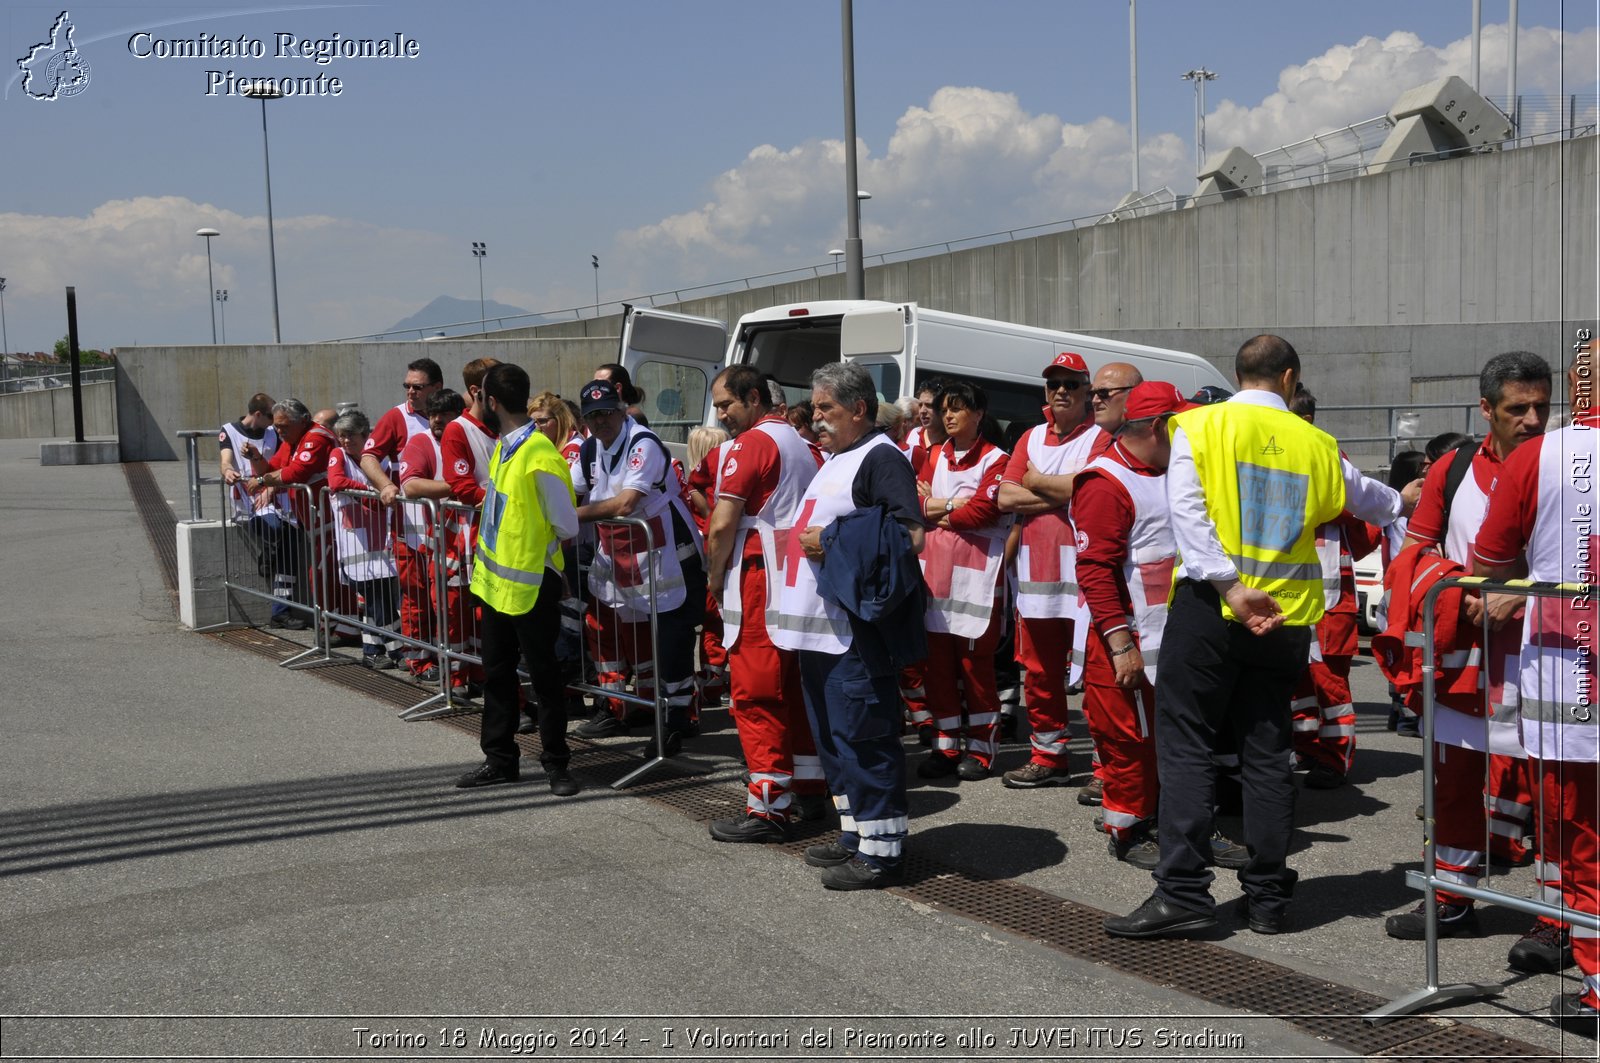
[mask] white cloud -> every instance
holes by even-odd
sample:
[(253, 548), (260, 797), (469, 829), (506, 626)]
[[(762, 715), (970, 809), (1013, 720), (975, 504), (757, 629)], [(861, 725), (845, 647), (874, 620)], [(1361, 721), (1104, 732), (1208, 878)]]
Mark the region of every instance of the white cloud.
[[(1398, 30), (1384, 38), (1364, 37), (1352, 45), (1337, 45), (1305, 63), (1285, 68), (1279, 75), (1277, 91), (1252, 107), (1224, 99), (1207, 115), (1207, 141), (1210, 148), (1238, 145), (1257, 153), (1384, 114), (1400, 92), (1453, 74), (1470, 80), (1470, 37), (1464, 37), (1441, 47), (1428, 46), (1414, 33)], [(1594, 26), (1572, 34), (1548, 27), (1523, 27), (1518, 36), (1518, 95), (1555, 95), (1563, 90), (1563, 70), (1569, 83), (1591, 84), (1597, 37)], [(1480, 56), (1480, 88), (1487, 97), (1503, 98), (1506, 89), (1508, 32), (1505, 24), (1484, 26)], [(1541, 132), (1538, 122), (1530, 122), (1525, 132)]]
[[(210, 341), (206, 245), (194, 230), (209, 226), (222, 232), (211, 240), (213, 287), (230, 289), (224, 317), (228, 338), (236, 342), (268, 342), (272, 335), (266, 220), (171, 196), (108, 201), (84, 216), (53, 216), (0, 213), (0, 247), (6, 248), (8, 334), (15, 349), (46, 348), (65, 332), (64, 287), (77, 287), (81, 338), (88, 347), (138, 343), (197, 343)], [(377, 226), (334, 217), (311, 215), (275, 219), (281, 316), (285, 340), (311, 340), (359, 333), (383, 327), (410, 314), (441, 291), (460, 286), (460, 270), (440, 275), (444, 238), (428, 232)]]
[[(870, 254), (1102, 212), (1117, 204), (1130, 184), (1129, 132), (1126, 123), (1105, 116), (1080, 125), (1025, 111), (1013, 95), (976, 87), (944, 87), (924, 105), (906, 109), (881, 156), (859, 143), (859, 185), (874, 194), (862, 210), (863, 240)], [(838, 140), (811, 140), (786, 149), (764, 144), (712, 182), (706, 204), (618, 235), (618, 248), (641, 284), (664, 276), (695, 283), (827, 261), (826, 251), (844, 240), (843, 143)], [(1382, 114), (1403, 89), (1469, 70), (1470, 40), (1466, 37), (1437, 48), (1404, 31), (1340, 45), (1280, 73), (1277, 91), (1252, 106), (1225, 99), (1207, 115), (1207, 143), (1214, 151), (1237, 143), (1258, 152)], [(1519, 36), (1519, 94), (1560, 93), (1564, 68), (1571, 83), (1592, 84), (1596, 28), (1570, 33), (1543, 27), (1524, 27)], [(1146, 192), (1166, 185), (1182, 195), (1194, 187), (1193, 146), (1188, 137), (1164, 132), (1141, 141), (1141, 184)], [(1507, 32), (1501, 25), (1484, 27), (1480, 81), (1489, 96), (1504, 94)]]

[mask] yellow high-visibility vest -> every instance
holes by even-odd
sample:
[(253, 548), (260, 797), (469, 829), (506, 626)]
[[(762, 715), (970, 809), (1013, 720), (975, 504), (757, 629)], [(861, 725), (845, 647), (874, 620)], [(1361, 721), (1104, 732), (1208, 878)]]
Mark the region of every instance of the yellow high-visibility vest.
[(569, 466), (544, 433), (530, 427), (526, 434), (513, 433), (509, 449), (505, 437), (497, 442), (489, 462), (489, 483), (482, 506), (470, 590), (499, 613), (516, 616), (531, 611), (538, 597), (540, 584), (546, 567), (562, 572), (565, 564), (558, 537), (544, 512), (536, 474), (543, 472), (556, 476), (574, 499)]
[[(1177, 414), (1170, 423), (1183, 428), (1191, 448), (1206, 507), (1222, 545), (1246, 586), (1263, 590), (1277, 600), (1288, 625), (1310, 626), (1324, 614), (1322, 573), (1315, 541), (1316, 527), (1339, 516), (1345, 505), (1345, 490), (1337, 442), (1330, 435), (1286, 411), (1242, 402), (1226, 402)], [(1222, 611), (1227, 619), (1237, 619), (1224, 602)]]

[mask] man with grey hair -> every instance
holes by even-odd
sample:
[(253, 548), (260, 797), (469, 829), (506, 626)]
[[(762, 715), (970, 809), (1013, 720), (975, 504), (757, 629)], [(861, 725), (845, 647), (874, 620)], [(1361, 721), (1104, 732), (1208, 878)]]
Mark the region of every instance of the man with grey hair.
[[(907, 811), (904, 756), (899, 740), (901, 709), (897, 680), (899, 668), (926, 655), (922, 618), (926, 598), (915, 556), (923, 546), (923, 519), (913, 471), (890, 437), (875, 427), (879, 401), (870, 375), (858, 364), (840, 362), (822, 366), (812, 376), (814, 416), (826, 425), (830, 458), (808, 485), (788, 541), (773, 642), (780, 648), (798, 651), (803, 695), (827, 782), (842, 821), (839, 840), (807, 849), (807, 864), (822, 868), (822, 885), (835, 891), (880, 888), (901, 882)], [(874, 623), (865, 622), (865, 588), (875, 576), (889, 581), (872, 589), (885, 597), (887, 612)], [(907, 561), (911, 579), (893, 583)], [(915, 645), (899, 645), (910, 634)]]
[[(246, 490), (252, 493), (264, 487), (278, 488), (288, 485), (305, 485), (311, 491), (290, 491), (287, 508), (302, 537), (297, 552), (301, 560), (296, 565), (296, 580), (308, 579), (304, 564), (311, 554), (303, 539), (312, 531), (312, 515), (308, 499), (326, 485), (329, 460), (339, 443), (331, 430), (314, 422), (306, 404), (295, 398), (286, 398), (275, 403), (272, 409), (273, 427), (280, 441), (280, 446), (269, 461), (270, 471), (245, 481)], [(313, 579), (311, 585), (313, 594), (321, 594)], [(323, 518), (327, 515), (324, 501)]]

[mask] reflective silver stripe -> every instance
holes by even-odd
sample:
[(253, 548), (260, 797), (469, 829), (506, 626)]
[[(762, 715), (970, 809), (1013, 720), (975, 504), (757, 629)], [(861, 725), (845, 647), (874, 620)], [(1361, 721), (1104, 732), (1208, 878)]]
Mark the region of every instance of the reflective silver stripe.
[(1443, 845), (1438, 845), (1436, 851), (1436, 857), (1438, 861), (1458, 867), (1470, 868), (1476, 867), (1481, 860), (1483, 854), (1479, 851), (1460, 849)]
[(1537, 699), (1523, 699), (1520, 708), (1522, 719), (1575, 727), (1593, 728), (1600, 724), (1600, 712), (1594, 704), (1582, 705), (1577, 703)]
[(484, 554), (480, 549), (476, 556), (476, 563), (481, 564), (491, 573), (500, 578), (516, 583), (532, 586), (537, 586), (541, 582), (542, 572), (531, 572), (510, 567), (501, 564)]
[(877, 838), (863, 836), (859, 842), (858, 851), (863, 855), (890, 858), (901, 856), (902, 842), (898, 840), (885, 840)]
[(800, 616), (780, 614), (778, 618), (778, 628), (781, 630), (815, 634), (835, 634), (848, 633), (848, 623), (836, 625), (826, 617)]
[(983, 604), (973, 603), (951, 598), (929, 598), (929, 612), (933, 611), (984, 618), (990, 616), (993, 610), (992, 602)]
[(1067, 594), (1077, 595), (1079, 591), (1078, 585), (1072, 582), (1058, 581), (1053, 582), (1045, 581), (1018, 581), (1018, 594), (1048, 595)]
[(1485, 806), (1490, 812), (1511, 817), (1523, 822), (1531, 818), (1533, 811), (1532, 805), (1512, 801), (1486, 794), (1484, 800)]
[(1237, 555), (1229, 555), (1239, 574), (1259, 579), (1321, 582), (1322, 576), (1320, 564), (1314, 563), (1304, 564), (1268, 561)]

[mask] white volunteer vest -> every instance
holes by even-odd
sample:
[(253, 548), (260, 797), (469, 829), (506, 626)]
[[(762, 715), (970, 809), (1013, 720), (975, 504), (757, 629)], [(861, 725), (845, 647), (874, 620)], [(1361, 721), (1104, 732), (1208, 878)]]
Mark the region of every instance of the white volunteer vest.
[[(996, 591), (1004, 560), (1004, 547), (1011, 523), (1008, 516), (994, 525), (964, 532), (930, 526), (925, 533), (925, 547), (920, 559), (930, 596), (925, 621), (926, 630), (975, 640), (985, 634), (993, 617)], [(995, 465), (1007, 461), (1006, 452), (992, 446), (969, 469), (952, 469), (943, 445), (936, 452), (936, 463), (931, 482), (931, 495), (938, 498), (972, 498)]]
[[(360, 582), (396, 576), (394, 559), (389, 540), (388, 523), (381, 507), (373, 500), (347, 497), (341, 492), (331, 494), (335, 548), (343, 576), (349, 582)], [(357, 462), (341, 449), (339, 453), (347, 478), (360, 483), (368, 483)]]
[[(250, 463), (240, 455), (240, 449), (246, 441), (258, 446), (263, 461), (270, 458), (278, 446), (278, 438), (274, 427), (267, 427), (259, 441), (244, 434), (236, 421), (229, 421), (222, 426), (230, 442), (230, 448), (235, 456), (235, 466), (244, 478), (250, 475)], [(230, 488), (234, 520), (238, 522), (248, 521), (259, 513), (263, 515), (277, 511), (276, 504), (271, 504), (258, 508), (253, 497), (245, 490), (242, 479)]]
[[(1074, 532), (1065, 507), (1023, 519), (1018, 561), (1018, 613), (1029, 618), (1076, 618), (1082, 605), (1075, 577), (1076, 548)], [(1093, 425), (1068, 442), (1052, 447), (1045, 444), (1048, 424), (1031, 428), (1021, 444), (1034, 468), (1043, 475), (1072, 476), (1088, 465), (1092, 453), (1103, 440), (1104, 431)]]
[[(1518, 686), (1515, 680), (1519, 651), (1515, 632), (1509, 626), (1489, 635), (1488, 659), (1479, 670), (1496, 714), (1487, 720), (1487, 733), (1484, 719), (1434, 702), (1436, 740), (1444, 744), (1521, 758), (1527, 756), (1518, 735), (1517, 719)], [(1473, 565), (1472, 545), (1487, 513), (1489, 495), (1478, 485), (1475, 471), (1469, 469), (1453, 497), (1443, 546), (1445, 556), (1471, 570)], [(1469, 456), (1475, 461), (1478, 451), (1472, 451)]]
[[(430, 533), (425, 507), (411, 502), (402, 502), (400, 506), (401, 532), (403, 541), (411, 549), (420, 549)], [(403, 451), (405, 443), (419, 434), (431, 434), (429, 419), (426, 415), (413, 413), (408, 402), (399, 404), (394, 408), (406, 428), (407, 436), (397, 452), (393, 464), (397, 469), (399, 461), (399, 451)]]
[[(650, 522), (655, 548), (649, 556), (642, 555), (642, 542), (635, 544), (636, 529), (624, 526), (598, 527), (596, 550), (587, 582), (596, 599), (617, 610), (619, 619), (628, 622), (648, 620), (652, 585), (658, 615), (682, 606), (687, 598), (680, 552), (702, 548), (692, 518), (681, 498), (682, 490), (676, 473), (668, 459), (663, 490), (649, 490), (632, 516)], [(587, 471), (590, 488), (587, 499), (590, 504), (612, 499), (623, 489), (628, 455), (639, 442), (656, 435), (630, 419), (626, 420), (617, 471), (611, 471), (605, 449), (597, 444), (594, 465)], [(686, 543), (677, 541), (672, 513), (675, 509), (692, 539)]]
[[(769, 633), (776, 631), (788, 539), (806, 492), (818, 470), (808, 444), (787, 422), (776, 418), (759, 422), (749, 430), (767, 435), (777, 447), (779, 456), (779, 481), (756, 515), (744, 511), (739, 522), (729, 566), (724, 576), (723, 605), (724, 645), (731, 648), (737, 643), (743, 619), (741, 578), (742, 560), (749, 535), (758, 535), (765, 568), (766, 606), (763, 620)], [(729, 463), (739, 461), (732, 441), (721, 446), (717, 475), (717, 495), (721, 497), (723, 475)]]
[[(848, 614), (820, 596), (816, 576), (818, 564), (802, 554), (797, 533), (788, 538), (783, 582), (776, 625), (768, 629), (774, 644), (782, 649), (814, 651), (838, 655), (848, 651), (853, 640)], [(855, 449), (832, 455), (811, 480), (793, 525), (799, 531), (811, 526), (824, 527), (857, 508), (853, 499), (853, 486), (865, 456), (876, 448), (886, 446), (897, 449), (887, 435), (879, 432)]]
[(1100, 456), (1089, 467), (1105, 470), (1126, 490), (1134, 508), (1134, 521), (1128, 532), (1128, 547), (1122, 574), (1128, 589), (1133, 614), (1128, 619), (1138, 641), (1147, 679), (1153, 686), (1156, 680), (1158, 655), (1167, 616), (1177, 552), (1171, 526), (1165, 474), (1158, 476), (1141, 475), (1106, 456)]
[[(1593, 763), (1600, 759), (1600, 690), (1596, 686), (1596, 612), (1592, 593), (1577, 598), (1528, 598), (1521, 653), (1519, 722), (1522, 744), (1530, 755), (1548, 760)], [(1594, 481), (1600, 430), (1592, 424), (1576, 424), (1545, 435), (1540, 446), (1535, 524), (1526, 550), (1530, 579), (1543, 582), (1592, 582), (1599, 549)]]

